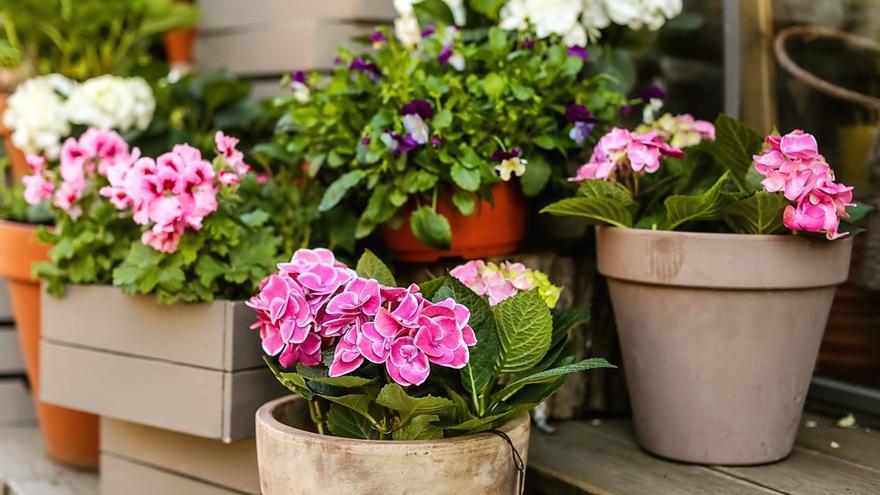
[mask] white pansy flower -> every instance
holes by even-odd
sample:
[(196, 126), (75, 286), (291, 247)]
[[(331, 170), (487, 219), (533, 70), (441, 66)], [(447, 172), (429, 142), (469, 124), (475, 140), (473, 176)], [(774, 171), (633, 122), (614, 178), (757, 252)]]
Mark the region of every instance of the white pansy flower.
[(311, 92), (308, 86), (299, 82), (295, 81), (291, 83), (291, 89), (295, 100), (301, 103), (305, 103), (310, 101)]
[(563, 43), (568, 46), (586, 46), (588, 41), (588, 36), (587, 31), (582, 24), (576, 24), (570, 31), (563, 36)]
[(448, 61), (449, 65), (458, 71), (463, 71), (466, 65), (465, 58), (459, 53), (453, 53), (450, 57)]
[(428, 126), (419, 114), (408, 114), (403, 116), (402, 120), (403, 126), (416, 143), (421, 144), (426, 144), (429, 139), (429, 130)]
[(639, 29), (641, 26), (643, 11), (642, 0), (603, 0), (605, 11), (612, 22), (619, 25), (628, 26), (634, 29)]
[(526, 160), (518, 156), (502, 160), (495, 168), (501, 180), (505, 182), (509, 181), (513, 176), (520, 177), (524, 174), (526, 170), (527, 160)]
[(3, 120), (4, 125), (13, 131), (11, 138), (14, 145), (27, 154), (41, 154), (52, 160), (58, 158), (62, 139), (70, 134), (70, 125), (65, 113), (64, 96), (74, 88), (76, 83), (58, 74), (53, 74), (30, 79), (21, 84), (9, 98)]
[(448, 7), (452, 13), (454, 22), (456, 25), (463, 26), (466, 24), (466, 13), (464, 5), (463, 0), (444, 0), (444, 2)]
[(584, 5), (581, 20), (587, 34), (588, 39), (592, 41), (598, 40), (601, 36), (601, 29), (605, 29), (610, 25), (611, 21), (602, 3), (603, 0), (584, 0)]
[(583, 7), (582, 0), (527, 0), (526, 4), (529, 18), (535, 27), (537, 37), (542, 39), (554, 34), (564, 36), (573, 30), (577, 24)]
[(526, 4), (527, 0), (509, 0), (501, 9), (499, 13), (500, 18), (499, 27), (506, 30), (521, 30), (527, 27), (528, 10)]
[(414, 15), (404, 15), (394, 21), (395, 35), (403, 44), (409, 48), (413, 48), (418, 45), (421, 40), (421, 28), (418, 21)]
[(68, 118), (74, 123), (104, 129), (115, 129), (125, 132), (133, 128), (142, 130), (149, 126), (155, 107), (155, 100), (148, 84), (142, 78), (132, 78), (128, 79), (110, 75), (105, 75), (87, 80), (72, 91), (67, 103)]

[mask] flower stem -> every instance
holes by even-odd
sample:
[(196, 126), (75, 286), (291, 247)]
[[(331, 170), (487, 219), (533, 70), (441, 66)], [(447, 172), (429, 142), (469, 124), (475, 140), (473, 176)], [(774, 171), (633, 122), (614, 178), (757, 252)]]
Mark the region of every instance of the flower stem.
[(324, 435), (324, 425), (319, 403), (318, 400), (308, 400), (309, 407), (309, 411), (311, 419), (316, 426), (319, 434)]

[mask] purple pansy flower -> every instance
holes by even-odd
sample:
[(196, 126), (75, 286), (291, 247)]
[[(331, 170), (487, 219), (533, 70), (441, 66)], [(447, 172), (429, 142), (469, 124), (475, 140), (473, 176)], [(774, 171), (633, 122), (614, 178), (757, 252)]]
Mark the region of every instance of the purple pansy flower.
[(371, 140), (370, 136), (366, 135), (360, 140), (361, 144), (366, 146), (370, 145), (371, 141)]
[(423, 99), (415, 99), (402, 107), (401, 112), (403, 116), (403, 123), (404, 127), (407, 131), (406, 137), (411, 139), (419, 145), (428, 143), (430, 136), (428, 125), (425, 121), (434, 115), (434, 111), (429, 102)]
[(661, 99), (665, 98), (666, 94), (662, 87), (658, 85), (651, 85), (645, 89), (640, 93), (640, 97), (644, 103), (649, 103), (653, 99)]
[(594, 115), (590, 112), (588, 108), (579, 104), (575, 103), (568, 106), (565, 111), (565, 117), (567, 121), (574, 124), (569, 133), (569, 137), (578, 144), (582, 144), (586, 137), (592, 132), (596, 119)]
[(290, 77), (291, 77), (291, 81), (296, 83), (303, 84), (307, 84), (307, 74), (303, 71), (292, 71)]
[(519, 157), (521, 154), (521, 150), (518, 146), (509, 151), (505, 151), (500, 149), (495, 151), (491, 156), (491, 161), (496, 162), (501, 162), (510, 159)]
[(531, 49), (534, 48), (535, 43), (534, 39), (528, 38), (524, 39), (523, 38), (522, 44), (523, 48), (527, 49)]
[(630, 114), (632, 110), (632, 106), (630, 105), (624, 105), (620, 107), (619, 112), (621, 116), (625, 118), (626, 117)]
[(421, 33), (422, 38), (424, 38), (432, 36), (436, 31), (436, 26), (432, 24), (430, 24), (423, 29)]
[(375, 80), (381, 73), (377, 65), (367, 60), (361, 58), (357, 58), (353, 60), (349, 66), (349, 70), (356, 72), (362, 72), (368, 75), (370, 79)]
[(441, 51), (438, 55), (437, 58), (441, 65), (448, 65), (451, 58), (453, 54), (451, 45), (445, 45)]
[(568, 48), (567, 53), (569, 56), (573, 56), (578, 57), (584, 60), (587, 60), (589, 55), (587, 50), (583, 47), (578, 45), (573, 45)]
[(404, 105), (401, 110), (401, 115), (417, 115), (424, 119), (430, 118), (434, 115), (434, 111), (431, 105), (427, 100), (421, 99), (415, 99)]
[(380, 31), (374, 31), (369, 35), (368, 39), (374, 47), (376, 47), (387, 41), (388, 37), (384, 33)]
[(439, 135), (433, 135), (431, 139), (432, 145), (435, 147), (439, 147), (441, 143), (441, 139)]

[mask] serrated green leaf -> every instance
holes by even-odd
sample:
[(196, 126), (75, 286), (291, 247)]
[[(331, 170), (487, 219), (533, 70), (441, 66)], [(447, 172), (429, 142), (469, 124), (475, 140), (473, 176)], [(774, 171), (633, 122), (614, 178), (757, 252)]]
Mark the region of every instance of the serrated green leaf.
[(449, 249), (451, 242), (451, 228), (447, 219), (428, 206), (422, 206), (417, 209), (411, 214), (410, 225), (413, 233), (417, 239), (426, 245), (440, 249)]
[(393, 431), (392, 436), (392, 440), (421, 440), (438, 439), (443, 438), (443, 430), (434, 423), (438, 422), (440, 418), (436, 415), (420, 415), (412, 418), (409, 423)]
[(344, 197), (348, 190), (358, 184), (365, 177), (365, 172), (361, 170), (353, 170), (341, 176), (328, 186), (323, 196), (319, 205), (319, 211), (325, 211), (329, 210), (338, 204), (340, 200)]
[(363, 415), (359, 414), (344, 406), (331, 404), (327, 416), (327, 425), (330, 431), (334, 436), (359, 439), (375, 440), (379, 438), (379, 433)]
[(707, 146), (707, 150), (723, 167), (731, 173), (731, 178), (741, 190), (746, 190), (746, 176), (753, 163), (753, 155), (759, 152), (763, 141), (762, 135), (739, 120), (724, 114), (720, 114), (715, 121), (716, 140)]
[(399, 413), (399, 420), (398, 427), (404, 426), (414, 417), (427, 414), (443, 417), (454, 415), (455, 407), (452, 401), (446, 398), (433, 396), (415, 397), (409, 396), (402, 387), (395, 383), (389, 383), (382, 388), (376, 399), (376, 403)]
[(789, 202), (781, 193), (771, 193), (764, 191), (760, 191), (750, 197), (733, 202), (725, 209), (724, 218), (729, 225), (740, 233), (751, 234), (774, 234), (783, 229), (783, 212)]
[(501, 349), (499, 364), (499, 372), (521, 372), (529, 369), (540, 361), (548, 351), (552, 336), (552, 315), (536, 289), (514, 295), (498, 303), (492, 310), (496, 322)]
[(617, 367), (609, 363), (603, 358), (591, 358), (572, 364), (550, 369), (529, 375), (509, 383), (500, 391), (496, 395), (498, 401), (505, 401), (525, 385), (550, 382), (560, 377), (573, 373), (592, 369), (603, 368), (615, 368)]
[(572, 329), (588, 321), (590, 317), (591, 312), (589, 307), (574, 307), (576, 308), (555, 309), (551, 310), (553, 325), (551, 343), (551, 347), (566, 339)]
[(692, 196), (676, 195), (668, 197), (664, 203), (666, 210), (666, 216), (669, 223), (668, 229), (673, 230), (687, 222), (703, 220), (717, 220), (722, 218), (725, 210), (731, 201), (731, 196), (723, 192), (723, 188), (731, 173), (727, 170), (715, 183), (711, 188), (701, 194)]
[(628, 205), (616, 199), (605, 197), (575, 197), (561, 200), (544, 207), (540, 212), (560, 216), (571, 216), (585, 218), (592, 224), (607, 224), (619, 227), (631, 227), (633, 221), (632, 214)]
[(361, 394), (348, 394), (340, 396), (321, 395), (322, 398), (345, 407), (359, 414), (369, 421), (371, 425), (375, 425), (376, 421), (371, 414), (371, 406), (373, 403), (373, 398), (369, 396)]
[(356, 268), (356, 272), (360, 277), (368, 279), (374, 279), (383, 285), (393, 287), (397, 285), (394, 277), (390, 269), (371, 251), (367, 249), (359, 259)]

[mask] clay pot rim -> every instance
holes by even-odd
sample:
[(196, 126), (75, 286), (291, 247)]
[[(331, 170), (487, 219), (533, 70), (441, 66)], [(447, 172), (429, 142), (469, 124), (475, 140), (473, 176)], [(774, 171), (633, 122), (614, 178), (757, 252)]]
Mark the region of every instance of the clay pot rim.
[[(276, 434), (314, 441), (331, 443), (342, 446), (366, 448), (378, 448), (383, 445), (399, 447), (400, 446), (417, 447), (440, 446), (450, 446), (471, 443), (477, 444), (490, 439), (500, 439), (498, 435), (488, 432), (484, 432), (454, 437), (431, 440), (366, 440), (324, 435), (293, 427), (278, 421), (272, 413), (278, 408), (292, 401), (305, 400), (293, 394), (275, 399), (262, 405), (256, 412), (256, 422)], [(508, 435), (513, 431), (531, 420), (528, 412), (525, 412), (496, 429)]]
[(852, 236), (831, 241), (823, 238), (815, 238), (804, 235), (782, 234), (752, 234), (718, 233), (642, 229), (633, 227), (625, 228), (607, 225), (597, 225), (596, 230), (605, 229), (624, 235), (666, 237), (686, 237), (701, 240), (711, 241), (764, 243), (777, 241), (782, 242), (809, 242), (850, 243), (854, 240)]

